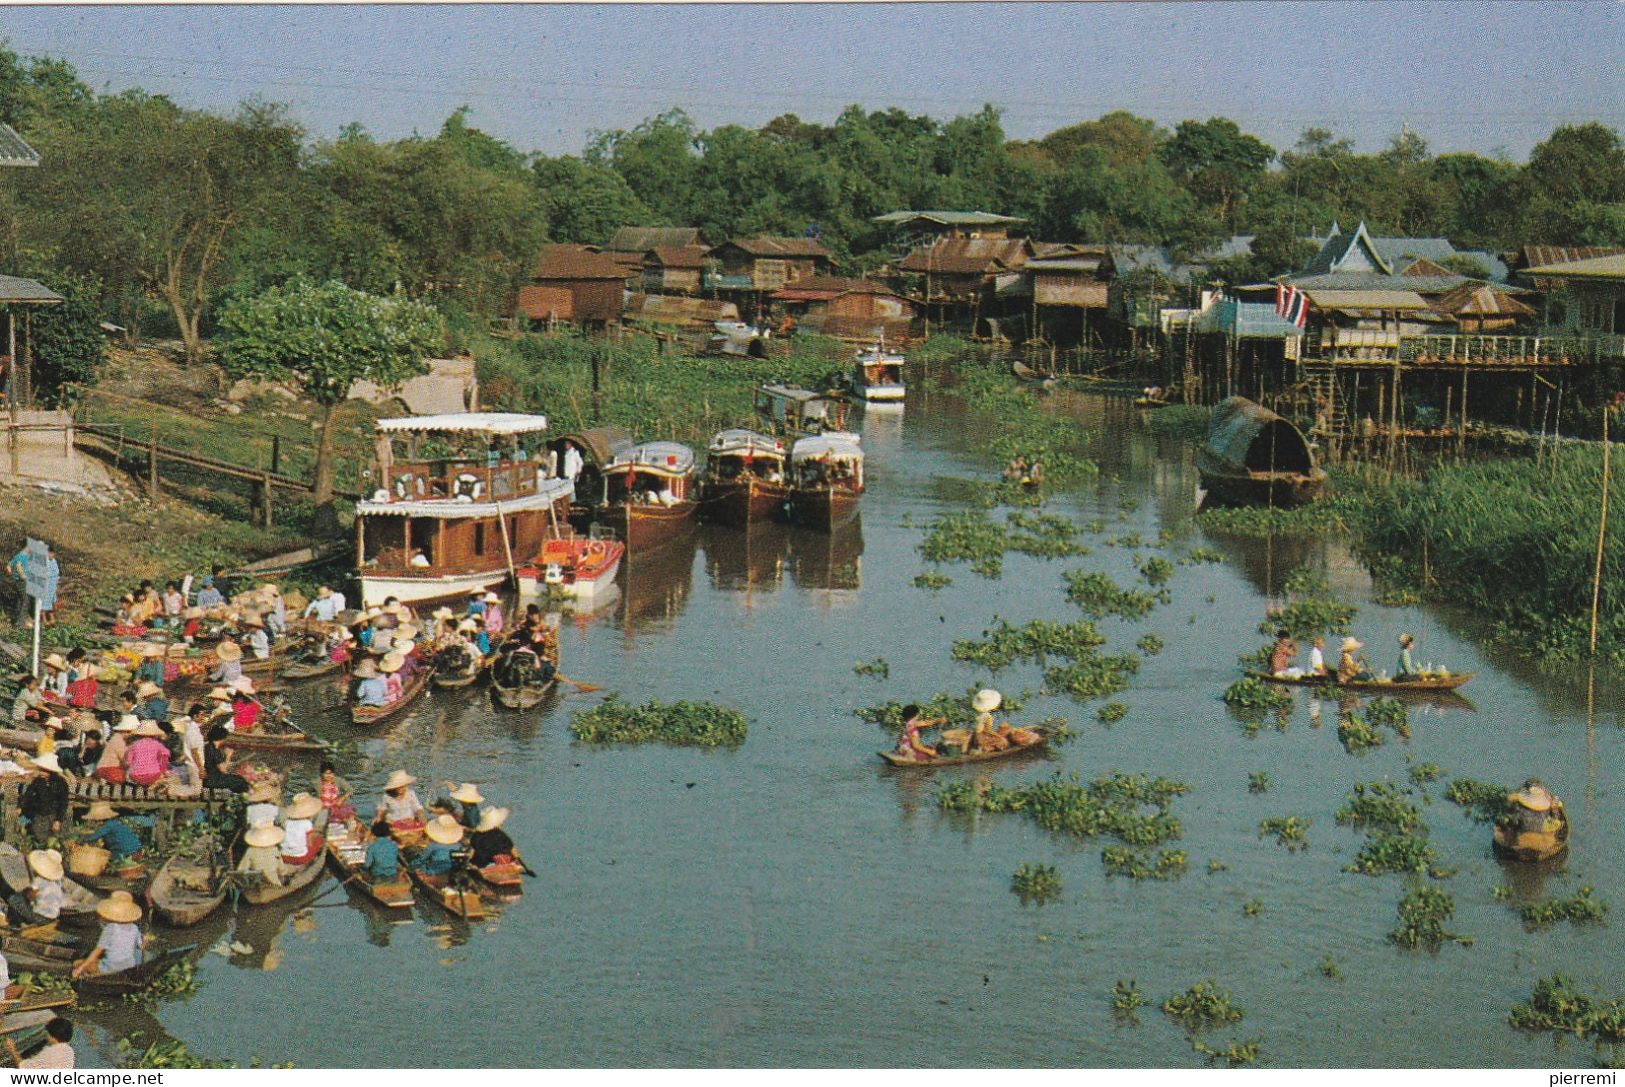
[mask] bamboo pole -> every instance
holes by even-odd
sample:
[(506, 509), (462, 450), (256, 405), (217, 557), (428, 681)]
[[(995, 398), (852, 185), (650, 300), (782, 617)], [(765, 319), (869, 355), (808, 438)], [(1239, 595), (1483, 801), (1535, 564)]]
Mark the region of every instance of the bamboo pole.
[(1607, 525), (1610, 487), (1610, 443), (1608, 429), (1609, 417), (1613, 409), (1613, 404), (1604, 405), (1602, 416), (1602, 474), (1599, 529), (1596, 549), (1590, 625), (1590, 654), (1594, 659), (1596, 655), (1598, 631), (1600, 592)]

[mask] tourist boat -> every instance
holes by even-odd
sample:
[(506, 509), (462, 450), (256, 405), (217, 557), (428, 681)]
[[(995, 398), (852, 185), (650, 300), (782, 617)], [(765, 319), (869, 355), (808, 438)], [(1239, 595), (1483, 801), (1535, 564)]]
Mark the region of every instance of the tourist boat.
[(1038, 734), (1036, 739), (1024, 744), (1011, 743), (1008, 747), (998, 751), (982, 752), (924, 760), (915, 760), (898, 755), (893, 751), (879, 752), (881, 758), (894, 767), (908, 769), (934, 769), (940, 767), (990, 761), (1042, 750), (1048, 742), (1048, 737), (1041, 729), (1028, 730)]
[(1305, 504), (1318, 496), (1327, 478), (1306, 438), (1294, 425), (1273, 412), (1243, 397), (1230, 397), (1213, 408), (1208, 438), (1195, 459), (1203, 486), (1214, 500), (1222, 503), (1291, 506)]
[(569, 536), (546, 541), (538, 562), (521, 566), (518, 571), (518, 588), (521, 599), (548, 590), (554, 590), (589, 607), (611, 596), (627, 546), (605, 531), (587, 536)]
[(223, 904), (233, 884), (228, 864), (222, 863), (217, 841), (211, 835), (196, 839), (173, 854), (157, 871), (147, 891), (148, 901), (158, 919), (174, 927), (186, 927), (199, 923)]
[(631, 432), (619, 427), (596, 427), (563, 435), (547, 443), (548, 457), (552, 472), (568, 479), (566, 469), (569, 451), (572, 447), (581, 457), (580, 468), (572, 482), (575, 488), (569, 519), (582, 530), (586, 529), (603, 491), (603, 473), (609, 464), (635, 447), (636, 441)]
[(903, 354), (886, 350), (883, 342), (858, 353), (852, 369), (850, 381), (854, 395), (868, 403), (899, 403), (904, 400), (906, 391), (902, 373), (907, 359)]
[(329, 857), (341, 876), (343, 884), (356, 887), (368, 898), (377, 904), (391, 910), (409, 910), (416, 903), (409, 876), (403, 870), (395, 881), (381, 882), (372, 880), (360, 869), (365, 860), (366, 844), (360, 840), (357, 825), (351, 823), (336, 829), (330, 824), (325, 848)]
[(749, 430), (736, 428), (724, 430), (714, 436), (708, 446), (706, 467), (701, 478), (699, 496), (701, 515), (710, 520), (736, 525), (743, 525), (775, 516), (790, 494), (786, 478), (785, 451), (782, 441)]
[(403, 688), (400, 697), (393, 702), (382, 706), (363, 706), (352, 702), (350, 709), (351, 723), (358, 727), (372, 727), (391, 719), (405, 712), (429, 688), (434, 669), (431, 663), (421, 668)]
[(479, 920), (485, 917), (484, 904), (479, 889), (455, 883), (450, 877), (429, 875), (407, 865), (410, 877), (424, 892), (428, 899), (455, 916), (470, 920)]
[[(375, 491), (356, 504), (356, 557), (363, 606), (376, 606), (392, 595), (407, 603), (462, 598), (502, 583), (519, 563), (533, 560), (568, 517), (575, 488), (570, 480), (552, 474), (540, 438), (548, 426), (544, 416), (507, 413), (470, 413), (383, 419), (376, 424), (379, 459)], [(396, 445), (405, 445), (397, 460)]]
[(284, 667), (278, 677), (286, 681), (301, 681), (335, 674), (346, 668), (346, 662), (328, 659), (313, 661), (297, 661)]
[(846, 430), (848, 405), (845, 399), (837, 395), (778, 384), (765, 384), (755, 389), (754, 408), (757, 418), (775, 435), (791, 438)]
[(790, 519), (800, 525), (830, 532), (851, 520), (857, 512), (864, 487), (864, 456), (855, 434), (831, 433), (799, 439), (792, 447), (790, 459), (792, 485), (788, 505)]
[(1279, 676), (1263, 671), (1248, 670), (1247, 675), (1275, 684), (1378, 693), (1413, 693), (1454, 692), (1473, 678), (1476, 673), (1435, 674), (1404, 680), (1389, 679), (1355, 680), (1339, 683), (1334, 672), (1323, 675)]
[(496, 894), (507, 897), (515, 897), (523, 894), (523, 867), (515, 862), (495, 863), (471, 869), (480, 880)]
[(1538, 813), (1509, 802), (1510, 814), (1495, 824), (1492, 835), (1493, 850), (1502, 855), (1519, 861), (1532, 862), (1548, 860), (1562, 855), (1569, 847), (1570, 825), (1566, 812), (1560, 803), (1549, 812)]
[(604, 490), (596, 518), (614, 530), (629, 550), (640, 551), (656, 547), (691, 529), (696, 508), (695, 452), (683, 444), (665, 441), (652, 441), (639, 444), (617, 456), (604, 470)]

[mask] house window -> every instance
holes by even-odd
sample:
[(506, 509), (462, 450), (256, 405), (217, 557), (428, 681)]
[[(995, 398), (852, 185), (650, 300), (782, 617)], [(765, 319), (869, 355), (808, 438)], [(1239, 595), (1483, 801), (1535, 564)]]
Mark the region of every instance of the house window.
[(486, 548), (486, 525), (483, 523), (477, 523), (474, 527), (474, 551), (476, 555), (483, 556)]

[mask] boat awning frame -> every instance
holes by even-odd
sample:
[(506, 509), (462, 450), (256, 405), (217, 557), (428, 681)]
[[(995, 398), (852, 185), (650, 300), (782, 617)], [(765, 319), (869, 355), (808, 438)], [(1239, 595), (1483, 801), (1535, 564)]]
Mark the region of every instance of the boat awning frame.
[(547, 431), (546, 416), (517, 413), (479, 412), (475, 413), (453, 413), (380, 419), (375, 423), (379, 432), (394, 433), (440, 432), (447, 433), (481, 433), (493, 435), (513, 435)]
[(484, 518), (548, 508), (561, 499), (574, 499), (575, 486), (570, 480), (560, 478), (540, 481), (538, 493), (506, 501), (458, 501), (450, 499), (380, 501), (366, 500), (356, 502), (355, 511), (358, 516), (382, 516), (421, 517), (446, 520), (455, 519)]

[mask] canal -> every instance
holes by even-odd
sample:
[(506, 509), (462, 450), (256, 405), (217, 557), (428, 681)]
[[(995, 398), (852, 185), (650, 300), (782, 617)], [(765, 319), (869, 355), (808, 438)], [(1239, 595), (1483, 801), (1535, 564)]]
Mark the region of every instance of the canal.
[[(1157, 1004), (1206, 977), (1232, 992), (1246, 1019), (1205, 1036), (1211, 1045), (1258, 1038), (1263, 1066), (1547, 1065), (1589, 1060), (1589, 1051), (1508, 1028), (1507, 1010), (1554, 971), (1607, 998), (1622, 995), (1622, 944), (1610, 925), (1525, 932), (1514, 906), (1586, 886), (1623, 907), (1620, 691), (1599, 679), (1590, 714), (1585, 677), (1545, 674), (1517, 654), (1489, 652), (1473, 615), (1374, 604), (1363, 571), (1338, 540), (1262, 542), (1207, 536), (1194, 520), (1197, 479), (1189, 446), (1152, 434), (1126, 401), (1064, 394), (1050, 404), (1093, 432), (1102, 481), (1051, 498), (1045, 509), (1091, 526), (1088, 557), (1046, 561), (1010, 552), (996, 581), (951, 564), (952, 585), (934, 593), (914, 586), (924, 526), (966, 500), (951, 478), (989, 477), (985, 425), (949, 397), (913, 396), (906, 412), (863, 419), (870, 485), (859, 527), (835, 537), (788, 529), (703, 529), (665, 554), (628, 562), (619, 599), (595, 615), (564, 618), (563, 670), (629, 700), (716, 699), (750, 716), (749, 738), (736, 750), (586, 747), (571, 741), (569, 717), (602, 696), (568, 693), (525, 715), (495, 710), (486, 691), (436, 691), (409, 717), (372, 736), (351, 731), (329, 687), (299, 692), (313, 732), (344, 741), (339, 770), (368, 795), (397, 767), (417, 775), (425, 800), (447, 780), (470, 781), (514, 813), (508, 827), (539, 875), (519, 898), (470, 928), (420, 904), (409, 924), (391, 924), (330, 877), (294, 902), (236, 913), (165, 941), (248, 945), (247, 954), (201, 954), (195, 993), (153, 1007), (75, 1016), (90, 1036), (81, 1063), (115, 1063), (118, 1033), (170, 1034), (208, 1058), (308, 1066), (655, 1065), (1196, 1065), (1203, 1059)], [(1416, 633), (1420, 659), (1479, 674), (1464, 690), (1474, 705), (1412, 706), (1411, 732), (1356, 758), (1338, 743), (1336, 703), (1298, 696), (1291, 712), (1248, 731), (1220, 701), (1286, 573), (1304, 561), (1324, 568), (1337, 592), (1361, 606), (1355, 625), (1374, 664), (1390, 668), (1399, 632)], [(1040, 694), (1042, 669), (1021, 662), (994, 676), (949, 659), (951, 641), (978, 635), (995, 620), (1076, 619), (1061, 574), (1081, 566), (1133, 585), (1136, 558), (1180, 558), (1199, 546), (1223, 551), (1226, 563), (1176, 565), (1168, 601), (1142, 622), (1104, 621), (1108, 652), (1129, 652), (1146, 631), (1164, 639), (1122, 696), (1128, 714), (1106, 728), (1089, 705)], [(1049, 833), (1021, 815), (939, 812), (934, 783), (970, 777), (1017, 785), (1058, 771), (1087, 780), (1114, 771), (1168, 776), (1192, 787), (1175, 805), (1189, 870), (1166, 883), (1107, 877), (1099, 856), (1106, 841)], [(875, 755), (893, 739), (852, 711), (988, 681), (1008, 693), (1033, 692), (1021, 719), (1062, 713), (1079, 737), (1052, 756), (920, 775), (890, 771)], [(1405, 781), (1413, 764), (1442, 767), (1423, 813), (1457, 908), (1447, 927), (1474, 939), (1430, 954), (1388, 943), (1405, 878), (1344, 872), (1364, 838), (1332, 818), (1356, 781)], [(1489, 832), (1442, 798), (1445, 782), (1460, 776), (1512, 785), (1537, 773), (1569, 804), (1575, 841), (1567, 862), (1544, 872), (1505, 866), (1491, 855)], [(1011, 873), (1029, 861), (1057, 866), (1063, 893), (1045, 906), (1024, 906), (1010, 890)], [(1294, 854), (1258, 832), (1263, 818), (1309, 818), (1308, 848)], [(1135, 1025), (1113, 1015), (1111, 987), (1132, 978), (1148, 999)], [(858, 675), (853, 665), (884, 657), (890, 676)], [(1267, 792), (1249, 792), (1248, 775), (1268, 772)]]

